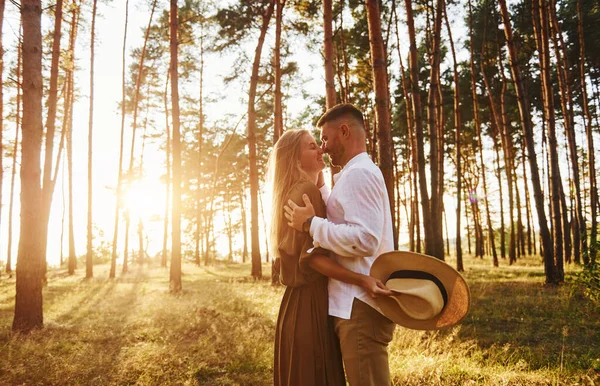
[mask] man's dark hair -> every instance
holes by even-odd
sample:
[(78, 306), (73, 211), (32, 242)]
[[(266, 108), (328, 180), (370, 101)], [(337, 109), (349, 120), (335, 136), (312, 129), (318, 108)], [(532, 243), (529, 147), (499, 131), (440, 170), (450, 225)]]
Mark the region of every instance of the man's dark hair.
[(329, 122), (333, 121), (341, 117), (348, 115), (355, 119), (364, 127), (364, 120), (362, 112), (353, 105), (348, 103), (336, 105), (326, 111), (317, 122), (316, 126), (320, 128), (325, 124)]

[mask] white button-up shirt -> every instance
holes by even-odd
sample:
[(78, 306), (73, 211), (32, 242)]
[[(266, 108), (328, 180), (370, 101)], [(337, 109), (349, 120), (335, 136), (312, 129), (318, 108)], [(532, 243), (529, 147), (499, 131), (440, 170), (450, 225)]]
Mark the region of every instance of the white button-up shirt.
[[(357, 155), (348, 162), (340, 173), (334, 175), (335, 184), (329, 195), (328, 188), (320, 190), (327, 205), (327, 219), (316, 217), (311, 222), (310, 232), (313, 238), (315, 247), (319, 246), (331, 251), (331, 257), (344, 267), (352, 271), (367, 275), (376, 257), (383, 253), (393, 250), (393, 231), (389, 200), (383, 176), (380, 170), (365, 152)], [(329, 314), (344, 319), (350, 319), (354, 297), (381, 311), (367, 292), (360, 287), (329, 278)]]

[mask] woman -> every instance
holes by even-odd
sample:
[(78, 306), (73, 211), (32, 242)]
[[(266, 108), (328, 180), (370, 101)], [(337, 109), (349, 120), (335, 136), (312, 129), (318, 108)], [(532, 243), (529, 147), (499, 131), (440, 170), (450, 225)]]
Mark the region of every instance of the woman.
[(376, 279), (347, 270), (328, 257), (328, 252), (320, 248), (313, 248), (313, 241), (308, 232), (299, 232), (288, 226), (284, 214), (283, 206), (290, 199), (299, 204), (303, 202), (301, 196), (306, 193), (313, 204), (317, 216), (326, 218), (326, 210), (317, 183), (324, 167), (323, 152), (307, 130), (288, 130), (278, 140), (270, 159), (272, 176), (273, 194), (271, 241), (275, 256), (280, 258), (280, 281), (286, 286), (278, 316), (275, 341), (274, 386), (289, 385), (345, 385), (345, 381), (339, 344), (328, 315), (328, 295), (327, 290), (328, 276), (363, 287), (368, 291), (375, 286), (383, 287)]

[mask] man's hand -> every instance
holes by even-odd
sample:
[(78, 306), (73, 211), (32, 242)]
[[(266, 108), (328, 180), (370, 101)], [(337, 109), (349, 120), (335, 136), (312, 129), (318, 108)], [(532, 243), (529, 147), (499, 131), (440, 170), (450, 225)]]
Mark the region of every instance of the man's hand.
[(302, 226), (305, 221), (310, 217), (315, 215), (315, 211), (313, 206), (309, 198), (306, 194), (303, 194), (302, 198), (306, 206), (302, 207), (299, 206), (291, 200), (288, 200), (288, 204), (284, 206), (284, 214), (288, 221), (288, 225), (298, 231), (302, 231)]
[(390, 290), (378, 279), (374, 278), (370, 276), (364, 276), (361, 286), (372, 298), (376, 298), (380, 296), (390, 296), (395, 294)]

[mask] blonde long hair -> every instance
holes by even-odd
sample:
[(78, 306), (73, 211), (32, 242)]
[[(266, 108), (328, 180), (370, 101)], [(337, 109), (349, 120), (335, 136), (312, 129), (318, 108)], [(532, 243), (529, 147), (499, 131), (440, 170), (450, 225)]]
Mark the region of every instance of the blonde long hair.
[(272, 196), (273, 204), (271, 209), (270, 240), (271, 251), (278, 257), (277, 247), (280, 236), (279, 230), (284, 226), (287, 226), (283, 207), (289, 191), (300, 179), (307, 179), (305, 174), (301, 169), (298, 162), (300, 157), (302, 140), (306, 135), (311, 136), (310, 132), (306, 130), (286, 130), (276, 143), (269, 159), (269, 176), (272, 186)]

